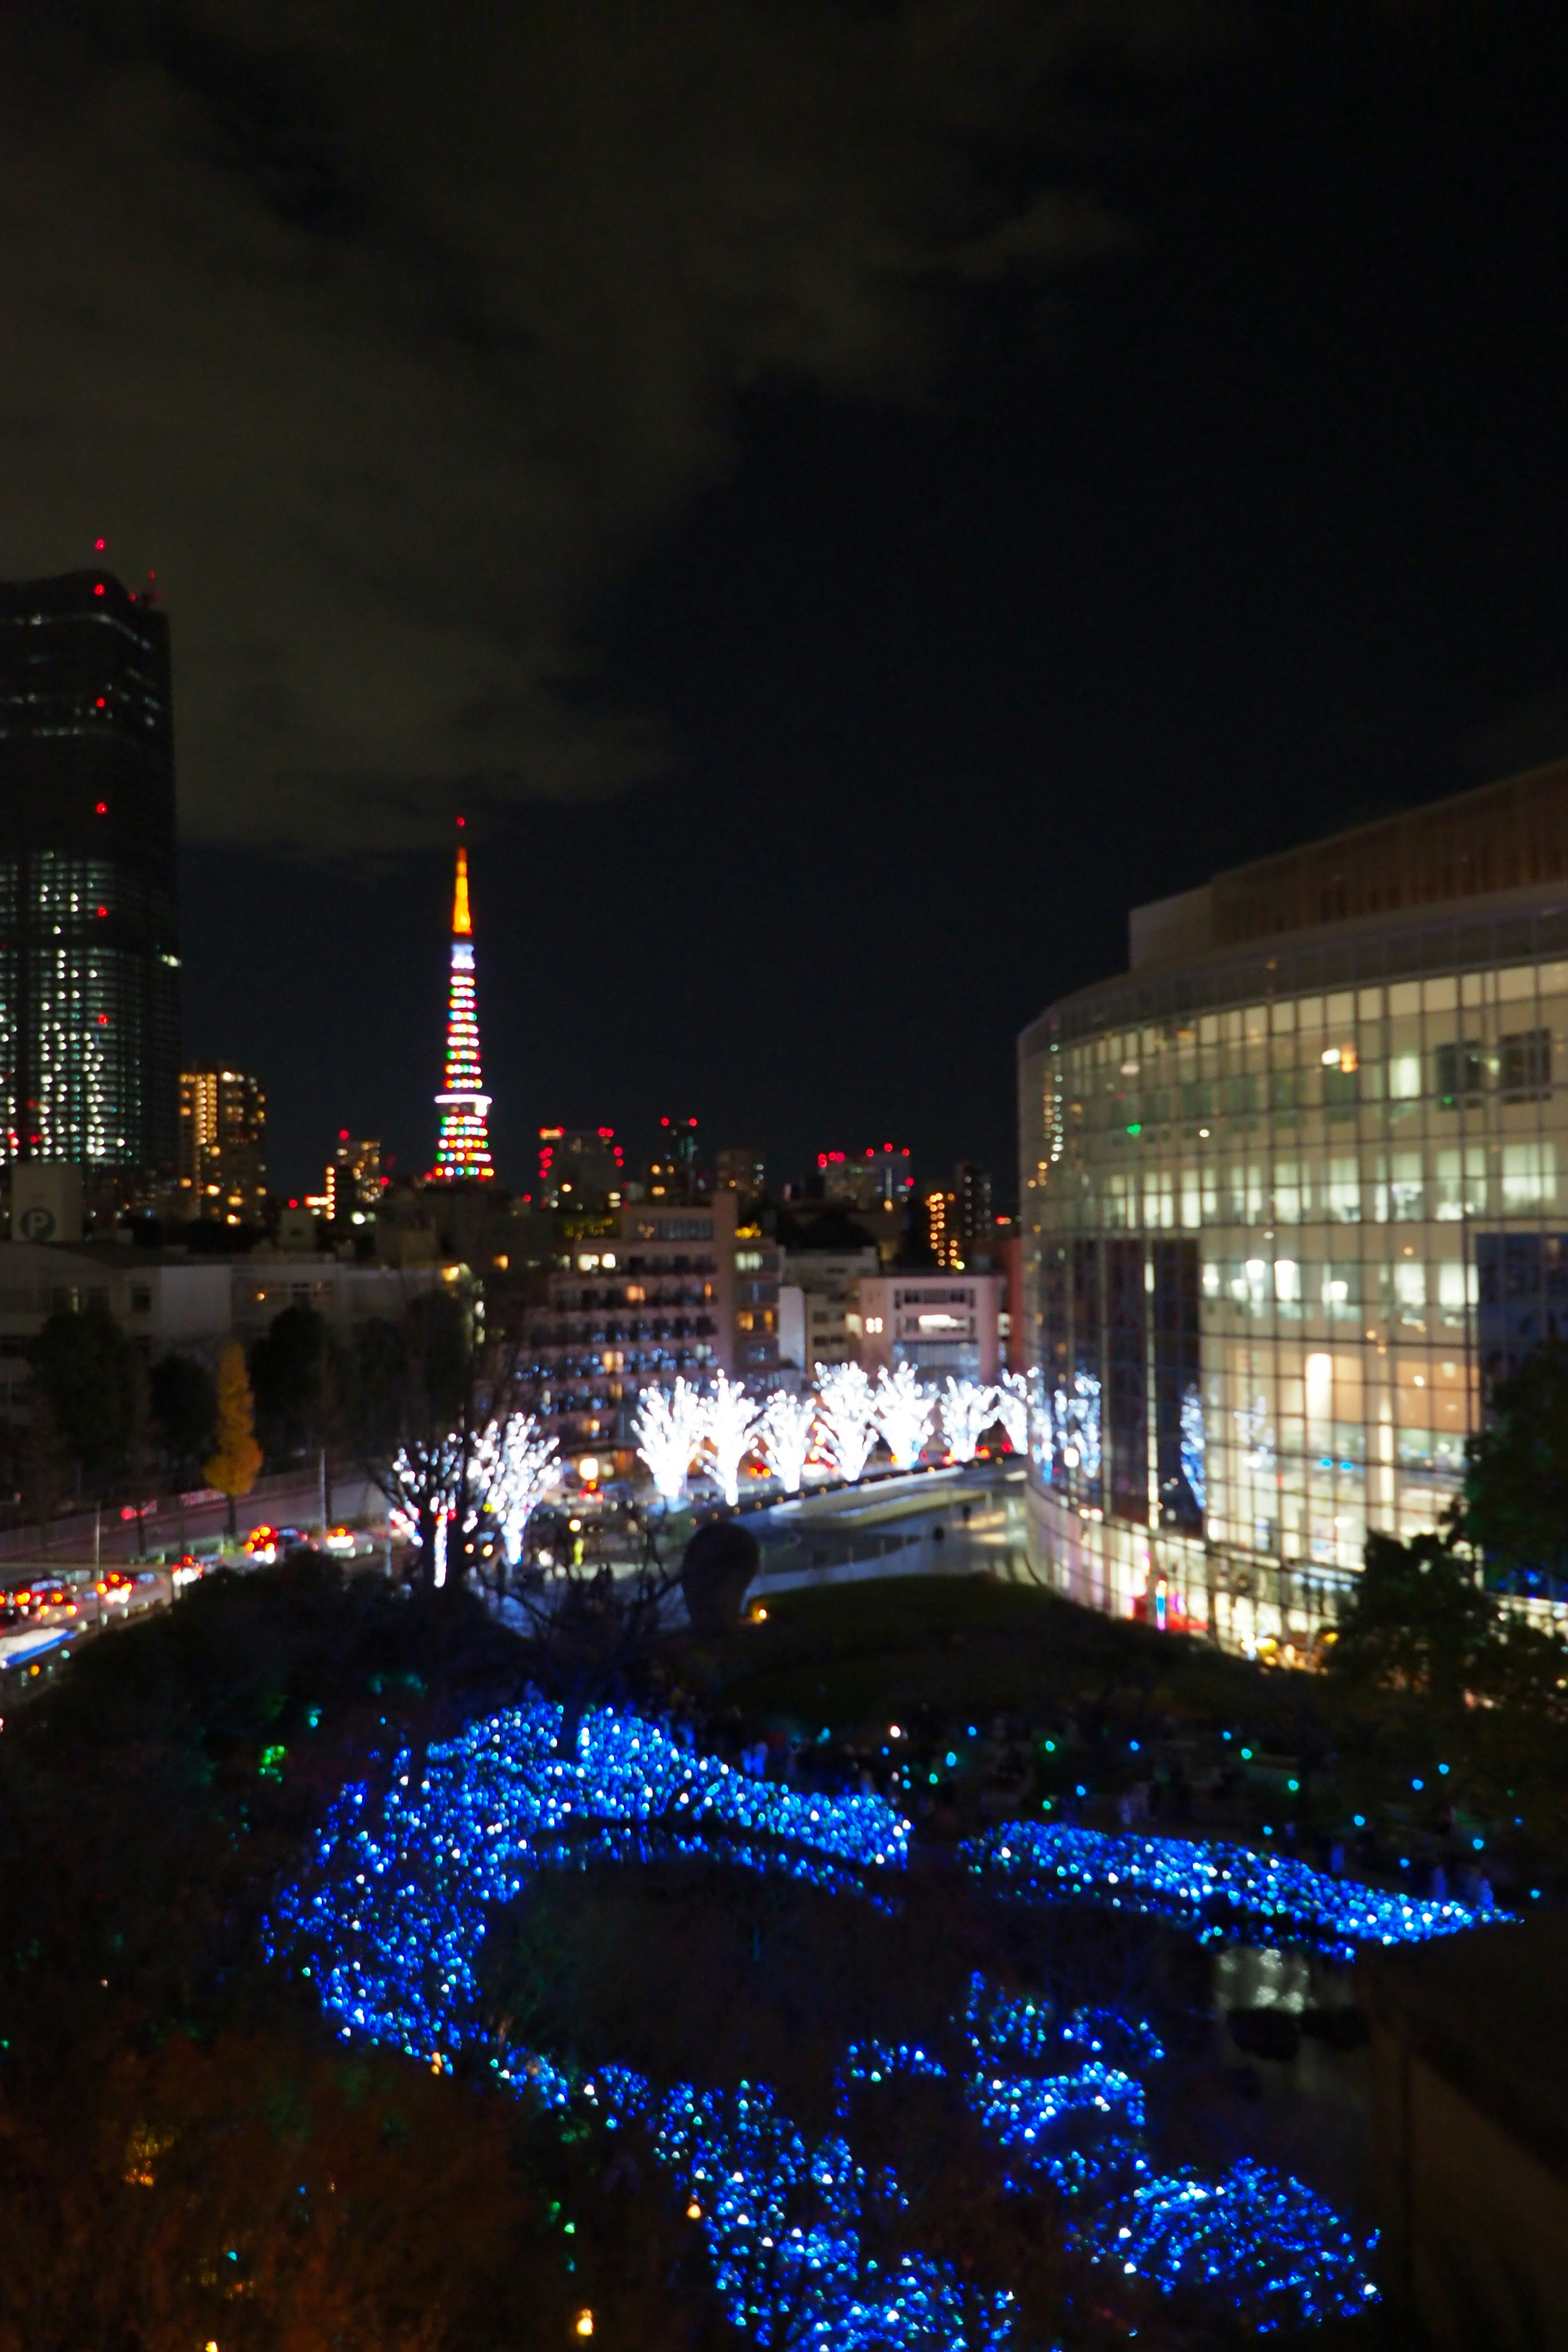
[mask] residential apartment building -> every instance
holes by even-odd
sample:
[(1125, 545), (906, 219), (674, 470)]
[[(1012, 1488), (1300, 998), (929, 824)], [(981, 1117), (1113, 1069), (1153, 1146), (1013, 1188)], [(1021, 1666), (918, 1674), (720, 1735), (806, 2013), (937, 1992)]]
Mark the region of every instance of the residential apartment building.
[(702, 1201), (667, 1205), (651, 1202), (622, 1207), (614, 1236), (579, 1243), (546, 1280), (546, 1297), (523, 1313), (526, 1398), (563, 1445), (630, 1455), (632, 1417), (641, 1387), (671, 1384), (679, 1373), (699, 1381), (720, 1370), (771, 1386), (778, 1370), (779, 1251), (760, 1228), (739, 1223), (737, 1194), (721, 1191)]

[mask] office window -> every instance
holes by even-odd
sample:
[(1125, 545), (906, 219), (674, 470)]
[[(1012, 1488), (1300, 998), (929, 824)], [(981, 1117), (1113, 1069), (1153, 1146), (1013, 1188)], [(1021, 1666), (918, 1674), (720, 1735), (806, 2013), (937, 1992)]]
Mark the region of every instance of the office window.
[(1475, 1039), (1441, 1044), (1435, 1050), (1435, 1087), (1441, 1108), (1451, 1108), (1479, 1102), (1482, 1096), (1484, 1066), (1480, 1043)]
[(1515, 1101), (1537, 1098), (1548, 1092), (1551, 1081), (1552, 1036), (1549, 1029), (1540, 1027), (1505, 1034), (1500, 1039), (1500, 1082), (1505, 1100)]

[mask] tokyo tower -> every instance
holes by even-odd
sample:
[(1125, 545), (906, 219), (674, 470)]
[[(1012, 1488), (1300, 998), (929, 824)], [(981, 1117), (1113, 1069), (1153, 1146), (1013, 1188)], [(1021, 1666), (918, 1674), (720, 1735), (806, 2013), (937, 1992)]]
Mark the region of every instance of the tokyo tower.
[(482, 1089), (480, 1046), (475, 1003), (475, 973), (466, 846), (457, 848), (444, 1090), (434, 1098), (440, 1116), (438, 1148), (432, 1181), (491, 1180), (494, 1174), (488, 1137), (488, 1113), (491, 1099)]

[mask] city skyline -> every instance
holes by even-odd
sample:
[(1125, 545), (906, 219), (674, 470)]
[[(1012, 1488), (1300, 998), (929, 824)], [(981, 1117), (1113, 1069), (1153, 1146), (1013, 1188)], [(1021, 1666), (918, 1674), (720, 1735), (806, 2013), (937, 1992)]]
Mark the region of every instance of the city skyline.
[[(97, 537), (127, 580), (155, 567), (179, 625), (185, 950), (204, 977), (184, 1050), (271, 1074), (278, 1171), (302, 1184), (338, 1126), (382, 1134), (402, 1167), (430, 1164), (426, 1070), (439, 1055), (444, 888), (430, 856), (462, 808), (487, 858), (486, 1030), (499, 1166), (516, 1171), (545, 1120), (645, 1124), (681, 1099), (786, 1164), (860, 1129), (903, 1131), (926, 1169), (1011, 1158), (1009, 1038), (1055, 993), (1114, 968), (1122, 910), (1373, 807), (1408, 804), (1558, 751), (1568, 738), (1568, 473), (1555, 387), (1563, 375), (1552, 37), (1540, 18), (1381, 13), (1172, 28), (1154, 51), (1091, 7), (1039, 48), (983, 11), (900, 74), (828, 16), (795, 48), (771, 16), (740, 6), (660, 117), (661, 70), (621, 83), (616, 41), (542, 39), (526, 74), (503, 11), (455, 26), (438, 68), (399, 15), (384, 59), (236, 16), (201, 54), (138, 20), (53, 74), (8, 25), (7, 85), (50, 123), (18, 241), (43, 241), (17, 311), (17, 413), (47, 419), (0, 498), (0, 572), (30, 577), (85, 562)], [(613, 173), (592, 175), (561, 127), (613, 102), (629, 109)], [(542, 230), (519, 120), (556, 160), (559, 217)], [(682, 191), (673, 216), (647, 184), (654, 155)], [(119, 192), (156, 191), (155, 211), (132, 228)], [(209, 221), (210, 266), (169, 225)], [(975, 136), (949, 136), (960, 90)]]

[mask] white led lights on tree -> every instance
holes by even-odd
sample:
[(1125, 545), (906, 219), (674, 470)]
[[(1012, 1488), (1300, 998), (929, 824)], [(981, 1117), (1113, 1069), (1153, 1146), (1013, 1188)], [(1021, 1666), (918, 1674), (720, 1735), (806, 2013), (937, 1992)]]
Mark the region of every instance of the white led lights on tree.
[(1003, 1427), (1010, 1450), (1021, 1457), (1029, 1450), (1030, 1393), (1038, 1380), (1037, 1370), (1030, 1372), (1004, 1371), (994, 1392), (994, 1416)]
[(655, 1386), (642, 1389), (632, 1427), (637, 1452), (648, 1466), (656, 1489), (668, 1508), (682, 1499), (690, 1465), (704, 1433), (704, 1402), (694, 1386), (679, 1375), (670, 1392)]
[(797, 1395), (780, 1388), (769, 1395), (758, 1425), (756, 1445), (764, 1464), (788, 1494), (800, 1493), (816, 1418), (816, 1400), (809, 1393)]
[(416, 1440), (405, 1443), (387, 1467), (384, 1479), (393, 1533), (416, 1544), (430, 1568), (433, 1583), (439, 1587), (446, 1580), (447, 1524), (459, 1502), (459, 1489), (464, 1484), (464, 1446), (460, 1434), (449, 1433), (433, 1442)]
[(875, 1395), (875, 1423), (888, 1445), (896, 1469), (910, 1469), (917, 1465), (931, 1431), (935, 1410), (935, 1399), (925, 1390), (912, 1366), (902, 1361), (890, 1371), (885, 1366), (880, 1370)]
[(751, 1449), (762, 1408), (747, 1395), (743, 1381), (733, 1381), (721, 1370), (708, 1396), (701, 1401), (701, 1438), (726, 1503), (732, 1508), (739, 1502), (739, 1470), (743, 1458)]
[(874, 1444), (877, 1425), (875, 1394), (861, 1365), (847, 1362), (816, 1368), (816, 1389), (822, 1446), (838, 1477), (850, 1481), (859, 1480)]
[(562, 1475), (555, 1438), (543, 1436), (533, 1415), (518, 1412), (489, 1426), (476, 1450), (477, 1485), (480, 1487), (485, 1504), (500, 1528), (504, 1560), (514, 1570), (521, 1561), (523, 1539), (529, 1517)]
[(941, 1399), (942, 1425), (947, 1447), (955, 1461), (966, 1464), (974, 1460), (982, 1436), (998, 1416), (999, 1391), (969, 1379), (947, 1377)]

